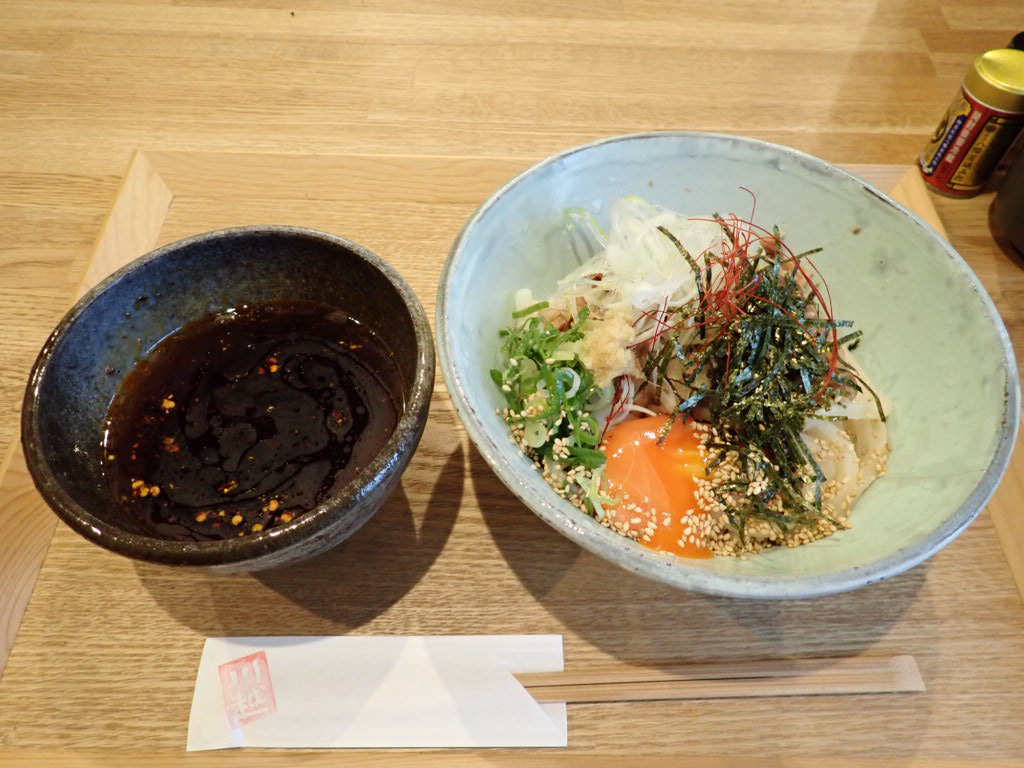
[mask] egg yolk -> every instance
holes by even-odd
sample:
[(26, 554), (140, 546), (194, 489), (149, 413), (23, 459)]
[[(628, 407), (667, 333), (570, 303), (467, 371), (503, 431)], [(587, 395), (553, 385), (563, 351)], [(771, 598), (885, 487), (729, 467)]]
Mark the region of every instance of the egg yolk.
[(613, 428), (606, 434), (602, 448), (607, 458), (604, 485), (605, 494), (619, 500), (618, 504), (605, 506), (605, 512), (613, 528), (621, 530), (624, 525), (637, 534), (636, 540), (653, 549), (687, 557), (710, 557), (711, 553), (704, 543), (700, 530), (708, 516), (698, 508), (696, 500), (697, 480), (706, 476), (706, 465), (700, 454), (700, 437), (691, 423), (675, 422), (662, 445), (658, 445), (659, 435), (668, 422), (668, 416), (651, 416), (627, 422)]

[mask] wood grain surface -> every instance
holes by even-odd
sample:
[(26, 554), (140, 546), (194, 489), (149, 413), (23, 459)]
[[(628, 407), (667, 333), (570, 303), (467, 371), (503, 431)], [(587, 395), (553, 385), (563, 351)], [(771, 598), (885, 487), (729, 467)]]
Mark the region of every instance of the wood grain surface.
[[(1024, 667), (999, 661), (1024, 658), (1024, 615), (991, 521), (984, 517), (938, 557), (894, 580), (846, 595), (797, 602), (755, 603), (686, 594), (638, 579), (578, 549), (533, 516), (500, 484), (465, 438), (439, 379), (428, 430), (399, 491), (364, 530), (334, 551), (310, 563), (256, 576), (218, 576), (133, 562), (105, 552), (58, 525), (0, 688), (0, 740), (10, 747), (180, 750), (203, 636), (242, 634), (447, 633), (556, 632), (564, 635), (569, 669), (789, 657), (914, 654), (928, 689), (924, 694), (759, 699), (577, 704), (570, 710), (571, 747), (579, 753), (600, 754), (630, 748), (650, 754), (722, 755), (723, 744), (706, 734), (729, 732), (729, 752), (740, 755), (954, 758), (1010, 759), (1024, 752), (1024, 736), (1012, 727), (1024, 711)], [(532, 160), (395, 157), (375, 167), (364, 154), (295, 159), (276, 155), (161, 152), (135, 159), (131, 173), (156, 173), (173, 195), (157, 244), (226, 225), (276, 221), (344, 233), (385, 255), (404, 272), (432, 315), (440, 261), (476, 200), (433, 200), (436, 166), (464, 169), (467, 186), (490, 190)], [(125, 198), (166, 197), (161, 184), (125, 184), (114, 209), (153, 210), (153, 204)], [(919, 181), (903, 168), (856, 167), (861, 174), (905, 191)], [(790, 723), (845, 723), (841, 738), (824, 737), (818, 728), (780, 727), (779, 712)], [(352, 184), (374, 166), (378, 191), (354, 200)], [(122, 252), (105, 265), (110, 270), (134, 254)], [(111, 215), (109, 228), (136, 218)], [(204, 179), (188, 187), (192, 168)], [(394, 199), (387, 199), (388, 179), (394, 179)], [(884, 751), (879, 752), (878, 733), (887, 734)], [(99, 248), (101, 261), (116, 252)]]
[[(159, 242), (215, 227), (272, 221), (320, 226), (407, 261), (416, 292), (432, 301), (438, 265), (462, 221), (492, 188), (485, 167), (506, 178), (527, 160), (594, 138), (628, 131), (677, 128), (734, 132), (787, 144), (839, 163), (907, 164), (913, 160), (976, 53), (1003, 45), (1024, 21), (1019, 0), (783, 0), (768, 7), (751, 0), (594, 0), (358, 1), (322, 0), (5, 0), (0, 5), (0, 338), (0, 454), (20, 472), (12, 451), (25, 377), (35, 354), (82, 279), (132, 154), (139, 147), (173, 195)], [(0, 690), (0, 763), (19, 765), (168, 765), (183, 745), (190, 687), (203, 635), (261, 632), (564, 632), (570, 666), (869, 653), (914, 653), (930, 690), (919, 702), (895, 696), (577, 706), (569, 715), (574, 748), (587, 754), (703, 754), (692, 766), (809, 766), (825, 755), (851, 758), (832, 765), (903, 765), (934, 760), (1019, 759), (1024, 752), (1024, 618), (991, 520), (985, 515), (945, 552), (902, 577), (852, 594), (798, 603), (754, 604), (682, 594), (632, 578), (580, 551), (544, 526), (508, 494), (463, 438), (441, 389), (416, 467), (377, 519), (348, 544), (307, 567), (260, 577), (214, 577), (143, 566), (103, 553), (59, 527)], [(987, 194), (965, 202), (933, 198), (953, 243), (981, 276), (1008, 324), (1020, 357), (1024, 336), (1024, 272), (989, 232)], [(29, 494), (0, 508), (0, 525), (26, 543), (0, 564), (0, 590), (28, 592), (32, 584), (12, 579), (45, 551), (52, 524)], [(234, 196), (223, 196), (208, 163), (224, 153), (291, 155), (272, 185), (237, 163)], [(562, 755), (461, 757), (438, 753), (399, 759), (416, 765), (562, 765)], [(377, 177), (381, 154), (436, 184), (426, 200), (400, 182), (390, 188)], [(389, 756), (260, 753), (261, 762), (384, 764)], [(294, 181), (315, 179), (323, 156), (346, 156), (346, 177), (317, 187), (320, 203)], [(1022, 536), (1018, 507), (1000, 491), (992, 506), (1004, 536)], [(76, 758), (24, 749), (101, 748)], [(633, 757), (606, 757), (598, 765), (644, 765)], [(237, 754), (201, 756), (196, 765), (242, 758)], [(1010, 552), (1019, 575), (1024, 545)]]
[[(978, 768), (978, 762), (958, 760), (851, 758), (751, 757), (689, 757), (644, 755), (636, 750), (629, 754), (607, 755), (589, 755), (584, 759), (569, 754), (552, 752), (519, 754), (495, 751), (482, 754), (436, 750), (421, 752), (376, 753), (359, 751), (245, 750), (246, 765), (257, 765), (261, 768), (379, 768), (396, 765), (411, 768), (574, 768), (582, 764), (590, 768), (742, 768), (815, 768), (826, 765), (830, 768)], [(239, 755), (222, 752), (192, 753), (186, 756), (141, 751), (85, 750), (72, 753), (37, 750), (9, 750), (0, 755), (0, 764), (14, 768), (138, 768), (141, 764), (151, 768), (169, 768), (184, 764), (192, 768), (222, 768), (239, 763)], [(1011, 768), (1020, 762), (986, 761), (982, 768)]]
[[(0, 466), (0, 529), (18, 532), (16, 537), (6, 537), (0, 548), (0, 672), (7, 659), (55, 525), (54, 517), (44, 513), (28, 472), (20, 445), (14, 444)], [(144, 254), (155, 246), (166, 217), (171, 198), (170, 190), (145, 156), (137, 151), (133, 156), (107, 220), (99, 233), (90, 259), (72, 299), (76, 299), (95, 284), (125, 263), (126, 254)]]

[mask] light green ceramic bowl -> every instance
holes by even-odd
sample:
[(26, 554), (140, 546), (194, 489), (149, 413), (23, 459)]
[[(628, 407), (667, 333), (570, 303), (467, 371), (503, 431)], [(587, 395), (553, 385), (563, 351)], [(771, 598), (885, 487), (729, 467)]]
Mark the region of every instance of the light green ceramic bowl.
[[(1019, 382), (1010, 340), (994, 305), (974, 273), (948, 243), (921, 219), (864, 181), (821, 160), (785, 147), (740, 137), (697, 133), (657, 133), (617, 137), (566, 151), (534, 166), (493, 194), (469, 220), (453, 246), (440, 283), (436, 317), (441, 367), (456, 408), (478, 449), (505, 484), (542, 519), (585, 548), (636, 573), (680, 587), (713, 594), (762, 598), (796, 598), (850, 590), (910, 569), (951, 541), (975, 518), (994, 491), (1008, 463), (1019, 420)], [(499, 362), (499, 329), (508, 324), (514, 290), (528, 286), (537, 297), (549, 295), (558, 279), (578, 263), (564, 226), (563, 210), (582, 205), (604, 221), (610, 200), (635, 193), (669, 208), (695, 214), (750, 211), (750, 198), (741, 186), (757, 194), (757, 221), (781, 226), (795, 252), (822, 245), (824, 252), (815, 261), (828, 280), (838, 317), (853, 320), (865, 333), (857, 358), (891, 403), (890, 436), (893, 450), (888, 474), (871, 486), (856, 506), (852, 529), (796, 549), (780, 549), (741, 559), (690, 560), (659, 555), (608, 530), (557, 496), (513, 443), (496, 409), (503, 404), (487, 372)]]

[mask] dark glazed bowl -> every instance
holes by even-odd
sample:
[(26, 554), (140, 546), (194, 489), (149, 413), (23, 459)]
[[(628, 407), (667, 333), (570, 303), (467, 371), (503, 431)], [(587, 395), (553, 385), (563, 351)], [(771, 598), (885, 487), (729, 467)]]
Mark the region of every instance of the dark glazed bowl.
[[(81, 535), (110, 550), (133, 558), (167, 564), (205, 566), (218, 571), (263, 570), (310, 557), (339, 544), (366, 523), (395, 487), (417, 447), (427, 419), (434, 378), (434, 352), (430, 328), (423, 307), (403, 278), (389, 265), (362, 246), (332, 235), (298, 227), (258, 226), (222, 230), (192, 237), (156, 250), (117, 271), (88, 292), (62, 319), (41, 351), (29, 379), (22, 413), (22, 441), (28, 467), (41, 495), (58, 516)], [(404, 383), (405, 409), (392, 436), (378, 456), (332, 498), (287, 524), (243, 538), (203, 542), (169, 541), (141, 534), (111, 500), (101, 473), (101, 440), (107, 408), (134, 364), (168, 334), (202, 316), (237, 305), (278, 299), (305, 300), (337, 307), (369, 326), (393, 352)]]

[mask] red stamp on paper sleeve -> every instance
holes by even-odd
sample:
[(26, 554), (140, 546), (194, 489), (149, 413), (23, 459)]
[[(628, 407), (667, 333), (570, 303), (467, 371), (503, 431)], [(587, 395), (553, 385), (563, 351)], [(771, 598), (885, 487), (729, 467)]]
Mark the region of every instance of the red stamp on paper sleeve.
[(225, 710), (232, 727), (239, 727), (276, 712), (276, 702), (265, 651), (260, 651), (218, 666), (224, 700)]

